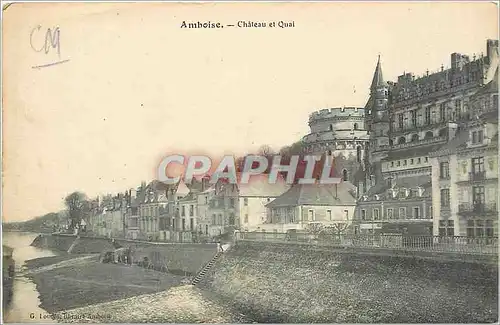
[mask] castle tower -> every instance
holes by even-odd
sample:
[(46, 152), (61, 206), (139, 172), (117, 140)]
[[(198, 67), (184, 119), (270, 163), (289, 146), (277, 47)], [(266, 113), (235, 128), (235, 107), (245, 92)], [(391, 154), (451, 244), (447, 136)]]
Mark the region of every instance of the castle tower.
[(368, 155), (364, 156), (368, 158), (367, 166), (370, 166), (368, 176), (367, 183), (368, 187), (373, 186), (375, 181), (378, 182), (382, 180), (381, 160), (386, 157), (390, 149), (389, 142), (389, 131), (390, 126), (388, 106), (389, 90), (389, 85), (384, 81), (379, 55), (370, 90), (370, 96), (365, 108), (365, 112), (367, 112), (367, 126), (369, 134), (369, 144)]

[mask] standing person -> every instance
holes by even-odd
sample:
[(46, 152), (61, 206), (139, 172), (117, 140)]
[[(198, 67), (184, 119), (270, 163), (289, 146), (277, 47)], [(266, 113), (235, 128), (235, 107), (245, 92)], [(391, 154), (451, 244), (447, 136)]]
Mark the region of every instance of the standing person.
[(224, 250), (221, 243), (220, 238), (217, 243), (218, 251), (218, 252), (222, 252), (223, 254)]

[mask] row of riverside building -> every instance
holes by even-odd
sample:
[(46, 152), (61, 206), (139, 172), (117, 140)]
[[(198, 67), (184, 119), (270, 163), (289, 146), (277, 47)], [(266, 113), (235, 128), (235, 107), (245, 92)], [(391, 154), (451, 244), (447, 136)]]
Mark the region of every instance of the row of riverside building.
[(404, 73), (394, 82), (384, 80), (380, 56), (372, 80), (369, 99), (365, 107), (344, 107), (318, 110), (309, 116), (310, 133), (302, 139), (303, 153), (331, 156), (343, 182), (336, 185), (288, 185), (281, 177), (276, 184), (269, 184), (267, 175), (252, 178), (250, 184), (229, 184), (221, 180), (212, 186), (205, 177), (188, 184), (181, 182), (170, 186), (156, 180), (116, 196), (96, 201), (88, 226), (96, 235), (163, 241), (194, 241), (230, 233), (235, 230), (246, 231), (286, 232), (293, 229), (306, 230), (318, 224), (341, 233), (364, 234), (398, 234), (483, 237), (498, 237), (498, 40), (487, 40), (486, 54), (472, 57), (457, 53), (451, 54), (451, 67), (417, 77), (410, 73)]

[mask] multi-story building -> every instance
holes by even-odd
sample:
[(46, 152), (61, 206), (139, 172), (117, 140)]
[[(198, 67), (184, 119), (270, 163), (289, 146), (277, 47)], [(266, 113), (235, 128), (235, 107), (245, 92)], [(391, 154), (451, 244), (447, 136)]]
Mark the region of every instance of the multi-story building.
[(491, 237), (498, 236), (498, 75), (498, 67), (495, 77), (479, 92), (474, 95), (471, 112), (473, 119), (461, 125), (455, 137), (448, 143), (430, 154), (432, 167), (432, 197), (434, 213), (434, 235), (445, 236)]
[(429, 73), (417, 78), (410, 73), (405, 73), (399, 77), (397, 82), (385, 82), (379, 57), (370, 89), (370, 96), (365, 108), (367, 128), (369, 132), (369, 142), (364, 181), (358, 183), (360, 202), (356, 214), (361, 232), (401, 232), (406, 230), (413, 233), (430, 234), (433, 224), (433, 214), (430, 181), (432, 169), (429, 154), (441, 147), (454, 138), (460, 125), (472, 119), (471, 108), (478, 100), (478, 94), (482, 93), (492, 79), (498, 66), (498, 41), (488, 40), (486, 56), (473, 57), (471, 61), (468, 56), (457, 53), (451, 54), (451, 68)]
[(354, 176), (362, 166), (367, 145), (369, 140), (365, 123), (365, 109), (354, 107), (343, 107), (339, 108), (323, 109), (312, 113), (309, 118), (310, 133), (302, 139), (304, 153), (315, 155), (325, 155), (334, 159), (334, 165), (338, 175), (342, 177), (345, 181), (353, 181)]
[[(284, 193), (289, 187), (282, 176), (278, 174), (276, 182), (272, 184), (268, 181), (269, 175), (267, 174), (251, 176), (250, 181), (246, 184), (230, 184), (224, 179), (219, 179), (217, 183), (212, 186), (198, 195), (199, 226), (204, 235), (216, 236), (231, 232), (236, 229), (240, 229), (244, 231), (252, 231), (257, 230), (260, 226), (266, 222), (266, 205), (277, 197)], [(241, 176), (238, 172), (237, 179)]]
[(284, 193), (289, 189), (289, 186), (281, 175), (279, 174), (275, 183), (270, 183), (268, 179), (269, 175), (264, 174), (253, 176), (248, 184), (238, 184), (237, 211), (239, 218), (240, 231), (254, 231), (260, 229), (262, 225), (266, 223), (267, 219), (267, 210), (266, 205), (271, 202)]
[(211, 236), (211, 231), (213, 223), (212, 217), (210, 211), (210, 203), (214, 196), (215, 192), (215, 188), (216, 187), (212, 186), (206, 189), (205, 189), (199, 193), (197, 197), (198, 219), (198, 230), (205, 236)]
[(351, 226), (356, 205), (356, 191), (355, 186), (348, 182), (343, 182), (339, 184), (298, 184), (293, 186), (287, 191), (271, 202), (266, 205), (267, 209), (267, 218), (266, 223), (260, 226), (260, 230), (278, 232), (285, 232), (292, 229), (299, 230), (308, 230), (312, 224), (333, 228), (338, 233), (344, 233)]

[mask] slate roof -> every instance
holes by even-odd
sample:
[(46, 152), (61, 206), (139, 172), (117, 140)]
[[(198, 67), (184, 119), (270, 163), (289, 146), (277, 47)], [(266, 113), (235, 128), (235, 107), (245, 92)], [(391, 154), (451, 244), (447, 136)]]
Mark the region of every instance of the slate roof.
[(495, 73), (493, 79), (489, 82), (485, 86), (480, 88), (474, 95), (475, 96), (492, 93), (497, 93), (499, 88), (498, 85), (498, 66), (495, 71)]
[[(438, 156), (447, 155), (458, 151), (459, 150), (467, 148), (467, 143), (469, 140), (469, 129), (467, 125), (471, 125), (475, 123), (483, 124), (490, 123), (498, 123), (498, 111), (490, 111), (480, 116), (479, 121), (471, 121), (466, 125), (458, 130), (456, 136), (450, 140), (446, 143), (441, 145), (430, 153), (430, 156)], [(492, 136), (491, 141), (488, 147), (494, 147), (498, 145), (498, 132)]]
[[(422, 196), (431, 196), (431, 187), (432, 183), (430, 174), (425, 176), (419, 175), (420, 176), (403, 177), (394, 179), (394, 184), (392, 188), (397, 190), (402, 189), (406, 189), (415, 190), (420, 187), (424, 189)], [(375, 195), (379, 195), (379, 200), (392, 199), (389, 195), (388, 191), (390, 188), (389, 184), (385, 182), (381, 182), (370, 188), (368, 192), (363, 195), (366, 196), (370, 199), (374, 198)]]
[(355, 190), (355, 186), (348, 182), (343, 182), (339, 184), (298, 184), (293, 186), (286, 192), (265, 206), (270, 208), (277, 207), (308, 205), (337, 206), (348, 205), (356, 205)]
[(376, 67), (372, 81), (370, 89), (373, 90), (374, 90), (381, 86), (385, 85), (382, 72), (380, 60), (380, 56), (379, 54)]

